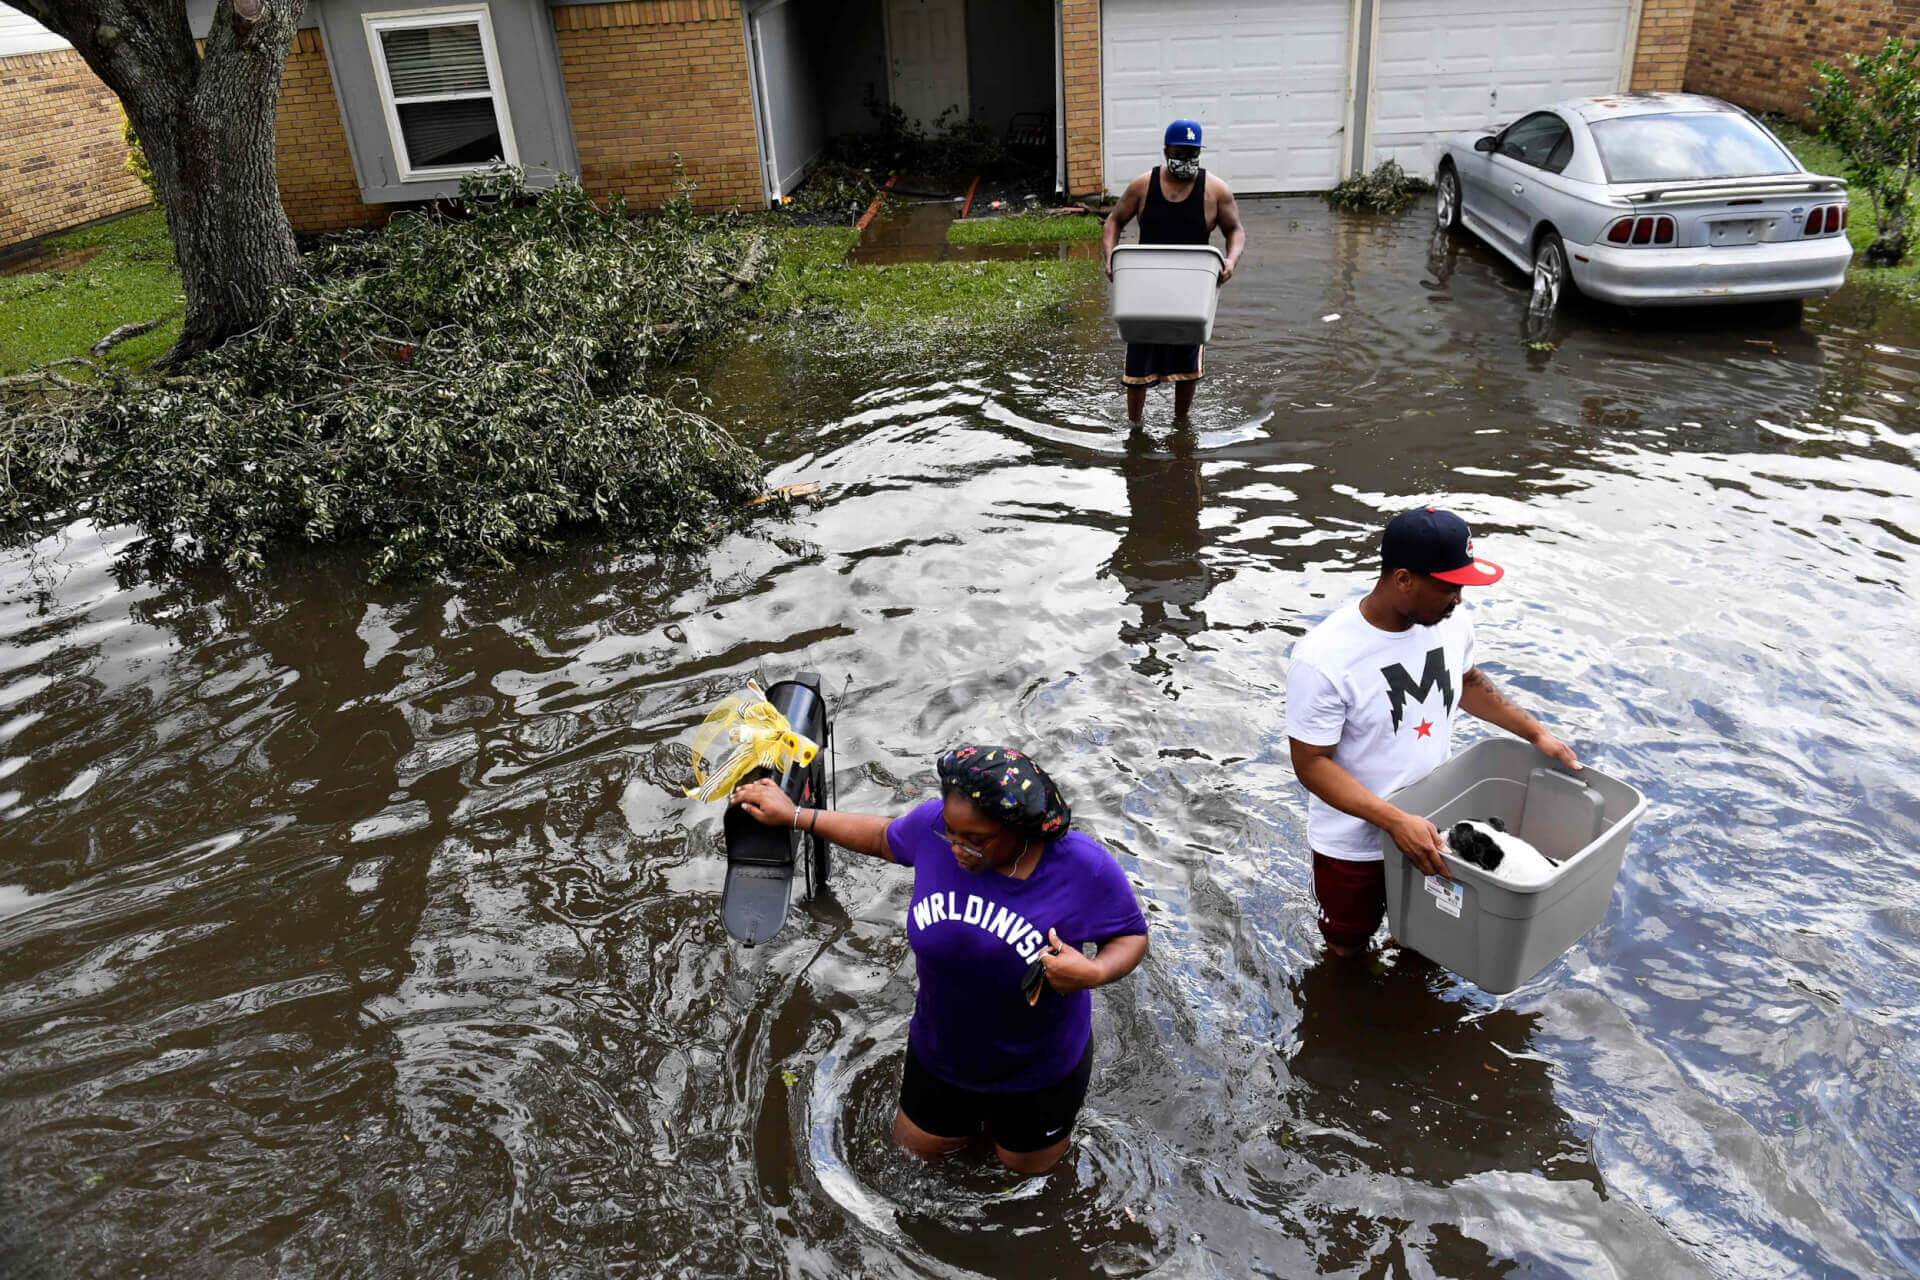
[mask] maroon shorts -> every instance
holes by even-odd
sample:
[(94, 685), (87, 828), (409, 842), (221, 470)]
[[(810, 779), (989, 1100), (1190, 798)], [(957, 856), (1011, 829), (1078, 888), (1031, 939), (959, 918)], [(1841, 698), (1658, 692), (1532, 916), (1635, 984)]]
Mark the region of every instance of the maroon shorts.
[(1315, 852), (1313, 856), (1313, 888), (1318, 907), (1318, 926), (1329, 944), (1351, 948), (1365, 947), (1384, 919), (1386, 908), (1384, 861), (1357, 862), (1334, 858)]

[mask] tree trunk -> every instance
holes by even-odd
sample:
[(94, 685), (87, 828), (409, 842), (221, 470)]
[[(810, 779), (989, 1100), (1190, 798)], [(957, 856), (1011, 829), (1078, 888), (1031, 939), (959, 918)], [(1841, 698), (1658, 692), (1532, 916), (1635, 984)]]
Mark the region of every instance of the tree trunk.
[(1906, 210), (1905, 191), (1900, 191), (1885, 203), (1886, 212), (1877, 235), (1864, 252), (1863, 258), (1866, 265), (1880, 267), (1898, 265), (1904, 258), (1907, 248)]
[(183, 281), (187, 310), (181, 338), (160, 363), (169, 366), (261, 323), (274, 290), (297, 270), (298, 256), (278, 190), (275, 163), (275, 124), (282, 74), (306, 0), (220, 0), (202, 53), (191, 35), (184, 0), (0, 0), (24, 11), (72, 43), (92, 71), (119, 97), (151, 165)]

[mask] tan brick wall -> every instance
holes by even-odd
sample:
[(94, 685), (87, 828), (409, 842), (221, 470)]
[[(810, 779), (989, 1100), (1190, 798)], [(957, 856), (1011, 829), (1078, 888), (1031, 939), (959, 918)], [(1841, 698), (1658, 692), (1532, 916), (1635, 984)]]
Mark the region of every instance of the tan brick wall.
[(1691, 55), (1684, 76), (1687, 90), (1717, 95), (1754, 110), (1776, 110), (1806, 119), (1815, 60), (1837, 62), (1846, 54), (1877, 49), (1889, 35), (1920, 39), (1920, 0), (1699, 0)]
[(66, 49), (0, 57), (0, 248), (95, 220), (150, 204), (146, 189), (123, 168), (127, 155), (117, 97), (89, 70), (77, 51)]
[(383, 223), (392, 206), (365, 204), (361, 197), (319, 30), (299, 30), (285, 69), (276, 123), (276, 170), (282, 201), (295, 232), (309, 234)]
[[(1643, 0), (1628, 89), (1642, 91), (1678, 91), (1683, 87), (1692, 41), (1697, 30), (1696, 15), (1700, 5), (1696, 0)], [(1784, 5), (1792, 0), (1770, 0)]]
[(742, 20), (737, 0), (633, 0), (629, 2), (555, 8), (553, 16), (585, 189), (597, 196), (618, 192), (638, 207), (656, 206), (672, 195), (672, 154), (679, 152), (701, 208), (756, 207), (765, 200)]
[(1073, 194), (1092, 195), (1103, 189), (1103, 152), (1102, 141), (1100, 0), (1062, 0), (1062, 40), (1068, 188)]

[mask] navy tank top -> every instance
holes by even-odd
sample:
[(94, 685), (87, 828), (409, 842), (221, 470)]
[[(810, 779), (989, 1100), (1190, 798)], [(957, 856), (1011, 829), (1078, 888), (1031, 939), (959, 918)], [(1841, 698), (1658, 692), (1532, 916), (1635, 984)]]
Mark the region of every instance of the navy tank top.
[(1151, 173), (1144, 206), (1139, 219), (1141, 244), (1200, 245), (1209, 243), (1210, 233), (1205, 212), (1206, 170), (1200, 170), (1189, 196), (1177, 203), (1169, 202), (1161, 192), (1161, 167), (1156, 165)]

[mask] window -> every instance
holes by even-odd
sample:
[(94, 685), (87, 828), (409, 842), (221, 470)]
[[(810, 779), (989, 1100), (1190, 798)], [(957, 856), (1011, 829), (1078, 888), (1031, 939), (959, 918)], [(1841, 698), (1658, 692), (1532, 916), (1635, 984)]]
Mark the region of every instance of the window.
[(1564, 169), (1572, 154), (1572, 133), (1561, 118), (1550, 112), (1540, 112), (1523, 118), (1507, 129), (1500, 137), (1497, 153), (1525, 164), (1557, 173)]
[(458, 176), (497, 162), (518, 163), (488, 9), (481, 7), (367, 16), (366, 30), (402, 181)]
[(1595, 122), (1590, 126), (1608, 181), (1618, 183), (1789, 175), (1801, 172), (1798, 163), (1752, 120), (1738, 113), (1691, 113), (1687, 114), (1634, 116)]

